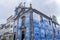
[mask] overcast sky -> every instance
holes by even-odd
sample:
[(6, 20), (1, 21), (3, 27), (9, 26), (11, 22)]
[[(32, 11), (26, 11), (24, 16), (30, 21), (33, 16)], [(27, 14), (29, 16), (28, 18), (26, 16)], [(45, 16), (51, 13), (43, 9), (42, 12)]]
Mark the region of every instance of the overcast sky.
[(0, 24), (3, 23), (5, 23), (7, 18), (11, 15), (14, 15), (14, 11), (15, 9), (19, 4), (19, 3), (23, 1), (24, 2), (28, 2), (25, 4), (29, 6), (29, 3), (32, 3), (33, 8), (34, 8), (49, 16), (55, 15), (60, 23), (59, 19), (60, 21), (60, 1), (58, 0), (0, 0)]

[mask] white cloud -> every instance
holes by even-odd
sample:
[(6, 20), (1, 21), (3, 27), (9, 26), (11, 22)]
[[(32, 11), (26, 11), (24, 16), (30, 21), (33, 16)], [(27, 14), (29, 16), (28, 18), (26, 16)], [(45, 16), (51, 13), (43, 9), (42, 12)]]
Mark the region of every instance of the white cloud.
[(31, 2), (33, 6), (33, 8), (34, 8), (48, 15), (53, 15), (53, 14), (57, 16), (60, 16), (60, 12), (59, 9), (60, 11), (60, 6), (59, 5), (57, 7), (57, 3), (58, 4), (60, 3), (60, 1), (56, 0), (57, 1), (53, 0), (0, 0), (0, 23), (6, 22), (6, 20), (9, 16), (14, 14), (14, 10), (19, 4), (19, 3), (23, 1), (24, 3), (24, 1), (28, 3), (27, 4), (28, 6), (30, 1)]
[(60, 0), (55, 0), (55, 1), (59, 6), (60, 4)]
[(58, 18), (57, 16), (57, 20), (60, 25), (60, 15)]
[(3, 23), (5, 23), (7, 18), (11, 15), (14, 15), (14, 10), (19, 4), (20, 0), (0, 0), (0, 24)]

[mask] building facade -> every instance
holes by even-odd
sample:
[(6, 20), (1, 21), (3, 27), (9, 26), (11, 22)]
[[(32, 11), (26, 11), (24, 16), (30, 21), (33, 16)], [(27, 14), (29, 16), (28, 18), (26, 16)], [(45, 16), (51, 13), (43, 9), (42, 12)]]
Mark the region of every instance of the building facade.
[(13, 16), (10, 16), (7, 20), (7, 21), (5, 24), (1, 24), (0, 33), (1, 38), (0, 39), (3, 40), (3, 39), (6, 40), (13, 40), (13, 25), (14, 21)]
[(53, 19), (44, 14), (35, 9), (32, 8), (32, 4), (30, 4), (30, 7), (25, 7), (25, 4), (23, 5), (20, 4), (16, 9), (15, 11), (15, 15), (14, 19), (15, 21), (14, 22), (14, 26), (13, 33), (14, 31), (13, 40), (60, 40), (60, 35), (59, 37), (60, 33), (60, 25), (57, 23), (51, 20)]

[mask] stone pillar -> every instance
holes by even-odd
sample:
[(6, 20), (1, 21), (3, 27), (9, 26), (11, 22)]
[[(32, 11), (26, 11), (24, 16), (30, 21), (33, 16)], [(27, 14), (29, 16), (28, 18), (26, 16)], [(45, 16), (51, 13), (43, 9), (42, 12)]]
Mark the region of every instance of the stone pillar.
[(32, 5), (30, 3), (30, 40), (34, 40), (33, 35), (33, 14)]

